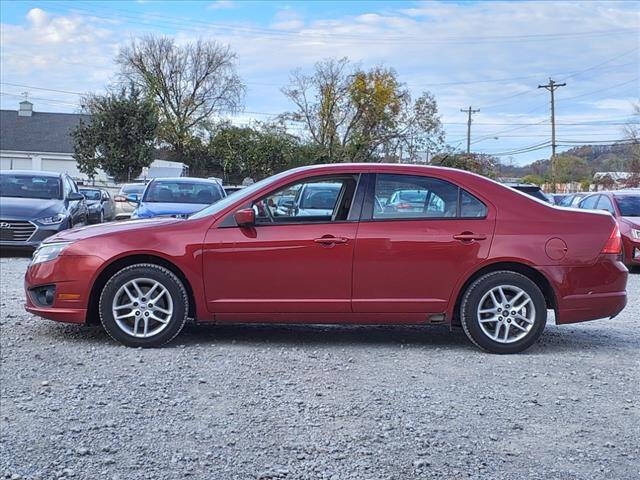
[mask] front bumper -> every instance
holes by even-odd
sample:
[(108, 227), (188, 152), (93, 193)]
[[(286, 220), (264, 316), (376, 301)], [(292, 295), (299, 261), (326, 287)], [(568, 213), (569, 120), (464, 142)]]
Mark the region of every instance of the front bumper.
[[(24, 282), (26, 299), (24, 308), (29, 312), (47, 319), (69, 323), (85, 323), (91, 289), (97, 273), (103, 262), (101, 258), (94, 256), (83, 256), (67, 255), (63, 254), (53, 260), (29, 266), (26, 273)], [(31, 289), (47, 285), (55, 285), (55, 293), (53, 301), (50, 305), (39, 304)]]
[(640, 266), (640, 240), (636, 240), (626, 236), (622, 236), (623, 243), (625, 256), (624, 261), (626, 265), (633, 266)]

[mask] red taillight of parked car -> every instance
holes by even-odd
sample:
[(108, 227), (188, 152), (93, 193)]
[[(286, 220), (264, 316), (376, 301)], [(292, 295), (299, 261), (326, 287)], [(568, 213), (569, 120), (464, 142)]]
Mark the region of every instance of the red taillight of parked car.
[(616, 223), (608, 240), (602, 249), (602, 253), (607, 254), (621, 254), (622, 250), (622, 243), (621, 236), (619, 228)]

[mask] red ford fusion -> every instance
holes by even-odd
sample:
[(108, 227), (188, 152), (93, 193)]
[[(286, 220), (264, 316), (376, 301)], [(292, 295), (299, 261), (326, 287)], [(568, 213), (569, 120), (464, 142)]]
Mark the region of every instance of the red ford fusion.
[(35, 253), (25, 277), (27, 311), (58, 322), (101, 323), (113, 338), (131, 347), (160, 347), (177, 336), (188, 319), (204, 324), (244, 323), (443, 324), (462, 327), (472, 343), (495, 353), (518, 353), (533, 344), (545, 328), (548, 310), (554, 310), (557, 325), (613, 317), (626, 305), (627, 270), (621, 260), (621, 236), (611, 214), (555, 207), (480, 176), (454, 169), (392, 164), (339, 164), (297, 168), (260, 181), (186, 218), (167, 217), (90, 226), (63, 232), (47, 240)]

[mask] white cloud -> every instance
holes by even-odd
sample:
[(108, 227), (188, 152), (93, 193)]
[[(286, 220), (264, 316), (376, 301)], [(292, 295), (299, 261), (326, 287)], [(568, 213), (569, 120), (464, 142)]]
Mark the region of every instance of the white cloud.
[[(176, 18), (174, 23), (150, 18), (146, 27), (114, 15), (110, 18), (94, 18), (72, 13), (62, 15), (46, 9), (31, 9), (22, 24), (2, 24), (2, 81), (77, 91), (101, 89), (114, 73), (113, 59), (120, 45), (143, 30), (174, 34), (180, 43), (206, 36), (230, 44), (237, 53), (240, 73), (248, 84), (247, 111), (280, 112), (290, 107), (278, 88), (287, 82), (289, 71), (297, 67), (310, 70), (314, 62), (326, 57), (346, 56), (366, 67), (381, 64), (393, 67), (416, 95), (425, 89), (435, 93), (444, 122), (461, 124), (447, 126), (448, 136), (455, 138), (465, 135), (464, 115), (459, 109), (470, 105), (481, 108), (472, 129), (473, 135), (487, 135), (510, 127), (481, 125), (485, 123), (534, 123), (548, 120), (548, 92), (535, 88), (552, 76), (560, 80), (569, 76), (558, 101), (558, 118), (579, 118), (585, 121), (623, 116), (634, 84), (573, 100), (563, 100), (627, 81), (637, 76), (639, 64), (637, 32), (628, 31), (640, 27), (640, 14), (635, 3), (607, 2), (471, 2), (457, 3), (423, 2), (410, 9), (396, 9), (392, 3), (386, 5), (362, 3), (358, 15), (328, 17), (304, 15), (294, 7), (282, 9), (259, 23), (237, 20), (234, 28), (217, 28), (213, 25)], [(498, 141), (502, 150), (534, 143), (536, 137)], [(512, 133), (535, 135), (547, 133), (548, 127), (541, 124)], [(46, 92), (36, 96), (69, 100), (71, 97)], [(210, 8), (231, 8), (234, 2), (214, 2)], [(595, 129), (577, 127), (565, 132), (587, 134)], [(600, 66), (596, 65), (625, 52), (629, 54)], [(583, 32), (607, 31), (600, 35)], [(55, 104), (52, 109), (65, 108)]]
[(217, 10), (218, 9), (229, 9), (234, 8), (237, 6), (235, 1), (230, 0), (217, 0), (209, 5), (208, 8), (211, 9)]

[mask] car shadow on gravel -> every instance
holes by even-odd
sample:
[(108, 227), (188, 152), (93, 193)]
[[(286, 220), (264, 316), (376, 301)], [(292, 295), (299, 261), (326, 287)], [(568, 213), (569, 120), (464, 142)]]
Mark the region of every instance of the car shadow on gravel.
[[(243, 345), (258, 347), (312, 347), (316, 348), (331, 347), (368, 348), (375, 346), (386, 346), (419, 347), (427, 349), (445, 349), (455, 351), (478, 351), (460, 328), (449, 329), (445, 326), (428, 325), (420, 326), (380, 326), (304, 325), (261, 324), (257, 325), (246, 324), (242, 325), (187, 325), (181, 334), (164, 348), (178, 348), (193, 345)], [(531, 355), (566, 352), (570, 353), (591, 351), (608, 352), (639, 348), (637, 340), (626, 335), (623, 330), (594, 325), (558, 326), (549, 324), (539, 341), (524, 353)], [(40, 326), (41, 331), (33, 334), (43, 334), (55, 341), (96, 346), (104, 343), (105, 347), (116, 344), (101, 327), (50, 324)]]

